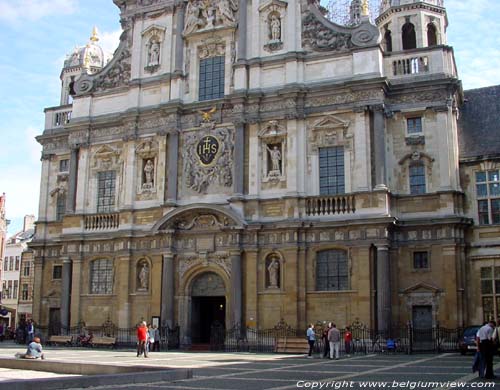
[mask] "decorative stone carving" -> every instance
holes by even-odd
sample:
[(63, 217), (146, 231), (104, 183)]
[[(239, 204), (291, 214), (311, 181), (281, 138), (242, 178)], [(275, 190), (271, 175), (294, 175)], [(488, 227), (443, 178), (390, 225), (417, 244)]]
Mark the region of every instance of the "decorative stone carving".
[(424, 145), (425, 145), (425, 137), (421, 135), (417, 136), (411, 136), (405, 137), (405, 142), (407, 146)]
[(212, 29), (228, 27), (235, 27), (237, 20), (236, 14), (238, 10), (238, 0), (189, 0), (186, 11), (185, 22), (184, 35), (188, 35), (200, 31), (212, 30)]
[(268, 181), (277, 183), (286, 179), (285, 171), (286, 143), (287, 132), (284, 126), (280, 125), (278, 121), (269, 121), (267, 125), (259, 132), (259, 136), (261, 143), (261, 147), (263, 162), (263, 183)]
[(213, 272), (206, 272), (196, 278), (193, 282), (191, 292), (191, 296), (225, 296), (225, 285), (223, 280), (220, 276)]
[(226, 217), (221, 223), (217, 216), (212, 214), (201, 214), (193, 217), (189, 217), (177, 221), (177, 228), (181, 230), (202, 229), (200, 230), (211, 229), (219, 229), (230, 225)]
[(266, 263), (267, 278), (267, 283), (266, 287), (272, 289), (279, 289), (280, 287), (281, 266), (280, 257), (274, 253), (267, 256)]
[(138, 263), (137, 270), (137, 291), (148, 291), (149, 289), (149, 279), (150, 271), (148, 262), (145, 260), (143, 260)]
[(309, 134), (308, 139), (310, 153), (317, 153), (319, 147), (339, 146), (343, 146), (348, 149), (352, 149), (353, 135), (348, 133), (348, 129), (350, 122), (330, 115), (321, 119), (316, 122), (309, 128), (308, 133)]
[(182, 156), (183, 160), (183, 169), (185, 186), (190, 189), (198, 193), (206, 193), (210, 185), (217, 184), (221, 187), (231, 187), (233, 183), (233, 175), (232, 171), (233, 165), (234, 131), (227, 128), (216, 128), (199, 134), (199, 132), (191, 132), (184, 135)]
[(152, 73), (156, 72), (159, 68), (161, 63), (161, 48), (164, 38), (166, 28), (161, 26), (153, 25), (144, 30), (142, 34), (145, 50), (146, 65), (144, 69), (148, 72)]
[(93, 154), (92, 165), (93, 170), (105, 171), (104, 170), (119, 169), (121, 162), (121, 151), (115, 149), (108, 145), (103, 145)]
[(224, 40), (219, 36), (215, 35), (201, 41), (201, 43), (198, 47), (198, 55), (200, 59), (203, 59), (218, 56), (225, 56), (226, 47), (225, 49), (226, 44)]

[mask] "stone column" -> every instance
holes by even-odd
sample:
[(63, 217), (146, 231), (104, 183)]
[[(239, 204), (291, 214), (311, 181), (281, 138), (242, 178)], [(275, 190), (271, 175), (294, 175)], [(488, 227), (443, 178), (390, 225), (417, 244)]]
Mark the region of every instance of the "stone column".
[(82, 267), (82, 259), (76, 259), (72, 261), (72, 276), (71, 291), (70, 320), (71, 318), (70, 326), (77, 326), (81, 319), (80, 316), (81, 283)]
[(185, 7), (183, 2), (179, 2), (177, 9), (176, 22), (177, 30), (176, 28), (175, 49), (175, 61), (174, 74), (182, 74), (183, 70), (183, 36), (182, 36), (184, 28), (185, 11)]
[(46, 325), (48, 324), (48, 319), (42, 317), (42, 284), (44, 265), (44, 257), (34, 256), (34, 270), (33, 293), (33, 318), (34, 322), (39, 324)]
[(127, 328), (136, 323), (138, 319), (130, 319), (130, 299), (129, 294), (131, 291), (130, 283), (131, 279), (131, 272), (135, 272), (135, 267), (132, 271), (133, 266), (130, 253), (116, 258), (116, 285), (115, 289), (116, 299), (115, 309), (117, 315), (118, 327), (123, 328)]
[(173, 131), (168, 134), (167, 161), (166, 172), (167, 178), (166, 201), (168, 203), (175, 203), (177, 200), (177, 192), (178, 170), (178, 155), (179, 135), (177, 131)]
[(69, 176), (68, 189), (68, 193), (66, 201), (66, 213), (70, 214), (74, 213), (75, 209), (75, 205), (77, 184), (78, 162), (79, 148), (75, 147), (71, 149), (70, 161)]
[(383, 332), (389, 330), (391, 325), (391, 297), (390, 276), (390, 272), (389, 249), (387, 245), (381, 245), (377, 247), (377, 313), (378, 331)]
[(162, 280), (161, 297), (161, 326), (169, 326), (171, 329), (174, 325), (174, 296), (175, 292), (174, 287), (174, 253), (168, 252), (163, 254)]
[(373, 140), (374, 158), (373, 162), (375, 174), (375, 189), (382, 189), (387, 188), (386, 167), (386, 155), (385, 150), (386, 146), (385, 125), (383, 106), (372, 107), (373, 119)]
[(62, 259), (63, 260), (62, 273), (61, 299), (61, 306), (60, 310), (61, 318), (61, 326), (67, 328), (69, 327), (70, 323), (70, 310), (71, 288), (72, 266), (72, 262), (70, 258), (67, 257)]
[(240, 0), (239, 5), (238, 37), (238, 48), (237, 59), (242, 60), (246, 59), (247, 52), (246, 48), (247, 32), (247, 0)]
[(232, 320), (231, 326), (233, 325), (242, 324), (242, 274), (241, 255), (241, 251), (231, 251), (230, 255), (231, 265), (231, 281), (230, 292), (231, 300), (232, 316), (231, 320)]
[(235, 131), (235, 138), (234, 161), (234, 193), (237, 195), (243, 195), (244, 191), (244, 170), (245, 148), (245, 123), (237, 123)]

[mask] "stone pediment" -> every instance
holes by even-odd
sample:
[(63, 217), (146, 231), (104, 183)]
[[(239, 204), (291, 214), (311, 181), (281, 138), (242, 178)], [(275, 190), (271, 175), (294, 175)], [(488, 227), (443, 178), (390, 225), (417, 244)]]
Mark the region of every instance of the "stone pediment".
[(272, 0), (266, 2), (260, 6), (259, 7), (259, 12), (264, 12), (269, 9), (272, 8), (273, 10), (278, 9), (284, 9), (286, 8), (288, 4), (286, 1), (276, 0)]
[(142, 33), (142, 36), (146, 36), (148, 37), (156, 35), (162, 37), (166, 29), (166, 27), (154, 24), (145, 29)]
[(269, 138), (276, 137), (285, 136), (287, 132), (285, 127), (279, 124), (278, 121), (269, 121), (267, 125), (264, 128), (260, 130), (259, 135), (260, 138)]
[(403, 295), (417, 294), (422, 293), (436, 295), (440, 293), (441, 289), (432, 285), (422, 282), (421, 282), (409, 287), (402, 291)]
[(349, 126), (350, 122), (341, 119), (332, 115), (329, 115), (316, 122), (312, 125), (312, 129), (323, 129), (342, 128), (346, 128)]

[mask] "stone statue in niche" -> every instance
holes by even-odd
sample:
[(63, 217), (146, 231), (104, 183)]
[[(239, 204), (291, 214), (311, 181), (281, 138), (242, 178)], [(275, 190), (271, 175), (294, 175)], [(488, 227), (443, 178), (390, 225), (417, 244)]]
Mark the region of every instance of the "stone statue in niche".
[(277, 256), (273, 256), (268, 260), (269, 262), (267, 267), (269, 279), (269, 283), (268, 287), (271, 288), (279, 288), (279, 276), (280, 266), (279, 259)]
[(140, 270), (138, 274), (138, 290), (148, 290), (149, 280), (149, 268), (147, 263), (143, 262)]
[(268, 176), (281, 176), (281, 169), (280, 165), (282, 157), (280, 149), (280, 145), (273, 145), (271, 149), (268, 144), (267, 146), (266, 144), (266, 148), (269, 153), (270, 158), (271, 162), (271, 168), (269, 171)]
[(143, 189), (150, 189), (154, 187), (154, 165), (151, 159), (148, 159), (145, 164), (143, 169), (144, 173)]
[(148, 54), (148, 67), (152, 67), (157, 66), (159, 65), (160, 51), (160, 45), (158, 41), (154, 40), (152, 40), (149, 47)]
[(270, 19), (269, 23), (270, 31), (270, 38), (271, 38), (270, 42), (280, 42), (281, 40), (281, 22), (279, 17), (275, 14), (273, 14)]

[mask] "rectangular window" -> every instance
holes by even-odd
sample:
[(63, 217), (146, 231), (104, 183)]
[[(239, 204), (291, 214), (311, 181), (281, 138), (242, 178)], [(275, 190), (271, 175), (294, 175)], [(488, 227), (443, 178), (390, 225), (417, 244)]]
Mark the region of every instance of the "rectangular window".
[(478, 199), (478, 204), (477, 202), (479, 224), (483, 225), (492, 224), (500, 224), (500, 170), (490, 170), (488, 171), (479, 171), (475, 173), (476, 189), (476, 195)]
[(8, 257), (5, 257), (4, 262), (4, 268), (3, 266), (4, 271), (7, 271), (8, 269), (8, 263), (9, 265)]
[(429, 267), (428, 256), (428, 252), (424, 251), (420, 251), (418, 252), (414, 252), (413, 255), (413, 265), (414, 269), (428, 269)]
[(62, 266), (60, 265), (54, 265), (53, 268), (53, 272), (52, 279), (56, 280), (57, 279), (62, 279)]
[(416, 194), (414, 195), (423, 194), (426, 192), (425, 171), (425, 167), (423, 163), (417, 163), (410, 165), (409, 170), (410, 190), (410, 194)]
[(202, 101), (223, 98), (224, 96), (225, 59), (224, 55), (200, 60), (199, 79), (199, 100)]
[(483, 313), (483, 317), (484, 321), (496, 318), (500, 315), (499, 305), (500, 303), (500, 266), (492, 267), (491, 265), (486, 267), (481, 267), (480, 272), (480, 288), (482, 297)]
[(26, 262), (25, 264), (24, 262), (23, 272), (23, 276), (29, 276), (30, 274), (30, 262)]
[(68, 159), (64, 159), (59, 161), (59, 172), (68, 172), (69, 170), (69, 161)]
[(330, 195), (343, 194), (345, 193), (344, 150), (343, 146), (339, 146), (335, 147), (319, 148), (319, 170), (320, 192), (321, 195)]
[(61, 221), (66, 211), (66, 200), (67, 198), (65, 193), (60, 192), (57, 196), (56, 213), (56, 219), (57, 221)]
[(16, 256), (15, 259), (15, 270), (18, 271), (19, 271), (20, 267), (20, 256)]
[(9, 280), (7, 284), (7, 298), (10, 299), (12, 298), (12, 294), (13, 290), (12, 285), (13, 287), (12, 282), (12, 280)]
[(407, 133), (410, 134), (415, 134), (422, 133), (422, 118), (420, 117), (416, 117), (412, 118), (407, 118)]
[(91, 263), (90, 272), (90, 290), (91, 294), (111, 294), (113, 286), (113, 269), (112, 262), (107, 259), (101, 259), (99, 260), (95, 260)]
[(23, 284), (22, 287), (22, 291), (21, 296), (22, 294), (22, 300), (26, 301), (28, 300), (29, 292), (28, 288), (28, 284)]
[(115, 201), (116, 179), (116, 171), (107, 171), (103, 172), (98, 172), (98, 191), (97, 208), (97, 212), (101, 213), (104, 212), (110, 212), (114, 211)]
[(341, 250), (325, 250), (317, 253), (316, 264), (316, 291), (332, 291), (347, 290), (349, 287), (348, 261), (346, 252)]
[(18, 297), (18, 280), (14, 280), (13, 285), (13, 299), (17, 299)]
[(12, 256), (10, 256), (9, 261), (9, 271), (13, 271), (14, 267), (14, 257)]

